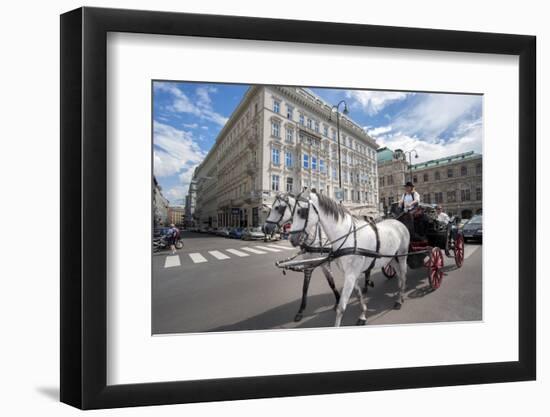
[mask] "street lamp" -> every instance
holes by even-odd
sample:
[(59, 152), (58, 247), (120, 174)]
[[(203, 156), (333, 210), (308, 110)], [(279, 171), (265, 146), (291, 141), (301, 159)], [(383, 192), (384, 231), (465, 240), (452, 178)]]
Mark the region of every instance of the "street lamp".
[[(329, 121), (332, 121), (332, 114), (335, 109), (336, 111), (337, 137), (338, 155), (338, 166), (339, 170), (338, 174), (339, 184), (339, 188), (340, 196), (343, 197), (342, 191), (341, 168), (341, 154), (340, 133), (340, 129), (339, 125), (340, 115), (339, 109), (342, 104), (344, 105), (343, 114), (346, 115), (349, 113), (348, 109), (347, 104), (345, 100), (341, 100), (337, 105), (332, 106), (330, 115), (329, 116)], [(340, 200), (342, 201), (342, 197)]]
[(412, 150), (401, 152), (406, 155), (408, 154), (409, 166), (409, 179), (411, 183), (413, 183), (412, 172), (412, 155), (413, 153), (416, 160), (418, 158), (418, 154), (415, 148), (412, 149)]

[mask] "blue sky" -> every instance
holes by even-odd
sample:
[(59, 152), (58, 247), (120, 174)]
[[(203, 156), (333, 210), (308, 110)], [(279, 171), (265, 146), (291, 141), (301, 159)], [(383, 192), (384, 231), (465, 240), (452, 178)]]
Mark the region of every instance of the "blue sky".
[[(481, 153), (482, 149), (482, 96), (472, 95), (400, 92), (396, 91), (348, 90), (338, 89), (310, 88), (330, 105), (345, 99), (350, 110), (349, 117), (361, 126), (382, 146), (407, 150), (415, 148), (419, 154), (418, 162), (472, 150)], [(153, 131), (154, 173), (171, 204), (182, 204), (184, 200), (195, 167), (201, 162), (214, 143), (219, 132), (250, 86), (243, 85), (172, 82), (155, 82), (153, 92)]]

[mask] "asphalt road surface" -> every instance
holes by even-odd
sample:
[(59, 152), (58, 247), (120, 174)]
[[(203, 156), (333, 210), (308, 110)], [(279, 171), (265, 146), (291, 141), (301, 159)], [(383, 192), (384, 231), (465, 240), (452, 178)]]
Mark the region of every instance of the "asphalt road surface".
[[(275, 261), (289, 257), (297, 251), (287, 241), (271, 242), (234, 240), (209, 235), (183, 232), (185, 247), (173, 256), (166, 252), (153, 254), (152, 313), (152, 334), (295, 328), (330, 327), (335, 324), (334, 297), (320, 269), (315, 270), (311, 282), (306, 310), (300, 323), (293, 320), (300, 304), (303, 278), (302, 273), (288, 272), (286, 276), (273, 265)], [(466, 244), (464, 265), (457, 270), (453, 258), (445, 258), (445, 274), (440, 288), (434, 291), (430, 289), (425, 268), (409, 269), (405, 302), (401, 310), (392, 310), (397, 288), (397, 279), (388, 280), (378, 270), (371, 274), (376, 287), (369, 289), (367, 299), (368, 304), (367, 325), (482, 320), (482, 244)], [(361, 311), (357, 297), (353, 293), (344, 316), (343, 325), (354, 325)], [(344, 285), (341, 272), (333, 265), (332, 269), (339, 289)]]

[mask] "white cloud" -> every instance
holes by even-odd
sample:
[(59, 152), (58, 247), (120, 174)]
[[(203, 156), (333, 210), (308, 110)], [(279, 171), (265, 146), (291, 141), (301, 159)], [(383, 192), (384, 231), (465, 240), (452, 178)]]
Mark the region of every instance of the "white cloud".
[(392, 126), (387, 125), (389, 126), (380, 126), (372, 129), (367, 127), (366, 128), (367, 133), (369, 136), (376, 137), (389, 132), (392, 130)]
[(154, 153), (154, 172), (157, 177), (164, 177), (180, 173), (183, 170), (188, 170), (190, 165), (195, 165), (201, 162), (204, 158), (206, 154), (193, 140), (192, 134), (172, 127), (168, 125), (155, 121), (154, 124), (154, 142), (155, 146)]
[(189, 129), (194, 129), (198, 128), (199, 125), (196, 123), (194, 123), (186, 124), (184, 122), (183, 126)]
[(378, 143), (382, 146), (386, 146), (393, 150), (397, 149), (408, 150), (416, 149), (418, 153), (418, 159), (414, 159), (415, 164), (429, 160), (441, 158), (452, 155), (470, 151), (474, 151), (478, 153), (482, 153), (482, 139), (483, 131), (481, 118), (471, 121), (465, 121), (461, 123), (450, 138), (446, 141), (430, 141), (425, 138), (414, 135), (409, 135), (402, 132), (382, 134), (375, 138)]
[(195, 103), (182, 91), (173, 83), (157, 82), (154, 85), (155, 90), (167, 92), (172, 95), (173, 99), (172, 103), (165, 108), (170, 111), (191, 114), (200, 118), (201, 119), (211, 121), (222, 126), (227, 122), (228, 118), (216, 112), (212, 107), (212, 102), (209, 94), (216, 92), (215, 88), (198, 87), (196, 90), (197, 99)]
[(178, 185), (170, 188), (166, 191), (164, 195), (169, 201), (171, 205), (181, 205), (185, 204), (185, 197), (187, 193), (188, 189), (188, 185)]
[(403, 100), (413, 93), (403, 92), (379, 91), (362, 91), (352, 90), (346, 92), (346, 97), (354, 100), (351, 105), (354, 106), (359, 106), (369, 115), (373, 116), (390, 104), (394, 102)]
[(453, 127), (462, 120), (466, 118), (472, 118), (477, 112), (481, 110), (481, 97), (472, 95), (434, 94), (430, 94), (424, 96), (413, 106), (403, 112), (393, 119), (391, 123), (395, 130), (401, 131), (411, 135), (417, 134), (423, 136), (428, 140), (436, 142), (444, 132)]
[(201, 126), (201, 129), (206, 130), (210, 129), (207, 127), (209, 126)]

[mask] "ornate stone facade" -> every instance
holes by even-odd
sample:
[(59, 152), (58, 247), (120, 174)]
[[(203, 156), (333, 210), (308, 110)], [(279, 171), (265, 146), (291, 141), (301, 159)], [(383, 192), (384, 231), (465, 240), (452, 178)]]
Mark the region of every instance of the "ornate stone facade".
[(386, 148), (381, 148), (378, 153), (380, 201), (384, 207), (388, 207), (393, 202), (398, 201), (403, 192), (403, 184), (411, 178), (417, 191), (420, 195), (422, 202), (442, 205), (444, 210), (450, 215), (457, 215), (466, 219), (482, 212), (482, 155), (474, 153), (473, 151), (416, 164), (410, 167), (403, 154), (398, 149), (394, 152)]
[[(306, 89), (296, 87), (252, 86), (248, 91), (219, 134), (215, 144), (196, 171), (193, 180), (196, 185), (196, 207), (195, 216), (200, 224), (213, 227), (236, 226), (256, 226), (262, 224), (276, 194), (281, 191), (300, 192), (304, 187), (315, 188), (333, 197), (338, 187), (338, 164), (336, 114), (331, 112), (331, 106)], [(376, 154), (377, 144), (363, 129), (347, 117), (340, 115), (340, 133), (342, 168), (342, 183), (344, 204), (352, 208), (360, 208), (375, 216), (378, 212), (378, 188)]]

